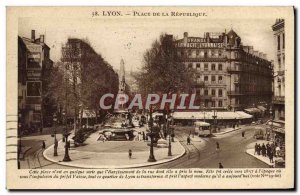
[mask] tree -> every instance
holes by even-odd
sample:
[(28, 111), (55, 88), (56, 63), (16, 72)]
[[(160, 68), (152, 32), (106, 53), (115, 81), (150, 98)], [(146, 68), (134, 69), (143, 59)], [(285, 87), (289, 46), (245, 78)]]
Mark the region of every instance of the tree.
[(78, 122), (81, 127), (82, 117), (84, 110), (93, 110), (96, 114), (96, 119), (98, 118), (99, 108), (99, 100), (104, 93), (111, 93), (116, 94), (118, 91), (118, 74), (113, 70), (112, 66), (107, 63), (99, 53), (98, 55), (86, 40), (76, 39), (68, 39), (68, 41), (62, 49), (62, 55), (61, 62), (56, 63), (51, 73), (51, 82), (50, 86), (52, 93), (53, 93), (58, 104), (58, 110), (64, 110), (68, 116), (73, 116), (74, 122)]
[(151, 93), (164, 93), (189, 92), (193, 83), (193, 73), (181, 63), (177, 59), (174, 46), (174, 41), (171, 35), (164, 34), (160, 36), (159, 40), (155, 40), (152, 45), (152, 47), (145, 52), (143, 60), (143, 65), (140, 73), (136, 74), (135, 78), (136, 78), (139, 88), (140, 92), (145, 95)]

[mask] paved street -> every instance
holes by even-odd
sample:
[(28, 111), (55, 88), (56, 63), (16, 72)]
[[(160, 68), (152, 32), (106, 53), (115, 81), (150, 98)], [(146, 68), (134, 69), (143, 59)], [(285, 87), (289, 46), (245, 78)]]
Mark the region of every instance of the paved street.
[[(185, 141), (187, 136), (190, 131), (188, 126), (184, 131), (184, 127), (176, 131), (176, 135), (182, 139), (185, 146), (188, 150), (186, 155), (179, 159), (175, 161), (156, 166), (152, 166), (151, 168), (218, 168), (218, 163), (221, 162), (225, 168), (268, 168), (268, 165), (247, 154), (246, 151), (248, 145), (256, 141), (253, 137), (256, 129), (260, 128), (260, 126), (249, 126), (241, 129), (245, 130), (245, 138), (242, 138), (241, 134), (242, 130), (239, 130), (232, 132), (216, 137), (207, 138), (203, 138), (203, 141), (206, 142), (205, 146), (197, 150), (198, 146), (196, 142), (195, 144), (187, 146)], [(216, 142), (219, 142), (221, 150), (218, 152), (216, 152)]]
[[(42, 149), (42, 141), (44, 140), (46, 144), (46, 148), (47, 147), (53, 144), (55, 138), (51, 137), (51, 134), (41, 135), (23, 137), (22, 140), (22, 146), (26, 146), (31, 147), (24, 155), (24, 159), (20, 161), (21, 163), (21, 169), (25, 169), (32, 168), (30, 169), (39, 168), (45, 169), (70, 168), (68, 167), (53, 163), (45, 159), (44, 158), (42, 154), (43, 150)], [(58, 140), (60, 137), (61, 139), (61, 135), (57, 135)]]
[[(204, 138), (200, 139), (192, 138), (192, 145), (186, 145), (186, 139), (188, 135), (193, 127), (176, 127), (176, 137), (184, 147), (186, 150), (186, 154), (182, 157), (176, 160), (162, 164), (148, 167), (146, 168), (218, 168), (218, 163), (221, 162), (225, 168), (267, 168), (268, 165), (246, 153), (246, 150), (249, 149), (249, 145), (256, 141), (253, 137), (256, 130), (264, 127), (260, 126), (246, 126), (239, 130), (224, 134), (208, 138)], [(21, 162), (21, 168), (42, 168), (46, 169), (59, 168), (72, 168), (51, 162), (45, 159), (42, 154), (42, 141), (44, 139), (47, 147), (53, 144), (54, 138), (50, 135), (40, 135), (24, 137), (22, 139), (22, 145), (31, 147), (32, 148), (25, 153), (25, 158)], [(216, 142), (219, 142), (221, 150), (216, 153)], [(240, 135), (243, 129), (246, 133), (244, 138)], [(120, 146), (119, 148), (116, 152), (120, 152)], [(60, 138), (61, 134), (57, 136)], [(112, 143), (108, 143), (110, 146)]]

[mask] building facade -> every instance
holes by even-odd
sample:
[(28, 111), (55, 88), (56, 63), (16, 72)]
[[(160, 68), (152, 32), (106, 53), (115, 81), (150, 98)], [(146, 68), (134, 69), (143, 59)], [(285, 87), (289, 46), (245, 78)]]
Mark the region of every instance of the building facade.
[(175, 41), (175, 48), (178, 60), (195, 73), (195, 84), (194, 89), (198, 98), (201, 109), (232, 110), (241, 110), (262, 105), (267, 106), (271, 103), (272, 95), (272, 63), (266, 59), (266, 55), (260, 52), (254, 50), (252, 46), (246, 46), (242, 45), (241, 38), (232, 29), (227, 33), (204, 33), (204, 37), (190, 37), (186, 31), (183, 38)]
[(47, 89), (47, 85), (45, 79), (47, 78), (47, 74), (54, 64), (50, 58), (50, 49), (45, 42), (45, 36), (41, 34), (39, 38), (35, 38), (35, 30), (32, 30), (31, 34), (31, 38), (18, 37), (18, 108), (19, 120), (23, 127), (22, 129), (26, 128), (28, 131), (28, 128), (38, 129), (44, 126), (47, 120), (46, 119), (50, 111), (49, 107), (44, 106), (44, 100), (46, 99), (44, 95)]
[(272, 29), (274, 33), (274, 37), (276, 44), (276, 49), (275, 53), (277, 59), (275, 59), (274, 64), (274, 94), (272, 104), (273, 102), (274, 118), (276, 120), (280, 120), (284, 121), (285, 119), (285, 37), (284, 24), (284, 20), (282, 19), (277, 19), (275, 23), (272, 27)]

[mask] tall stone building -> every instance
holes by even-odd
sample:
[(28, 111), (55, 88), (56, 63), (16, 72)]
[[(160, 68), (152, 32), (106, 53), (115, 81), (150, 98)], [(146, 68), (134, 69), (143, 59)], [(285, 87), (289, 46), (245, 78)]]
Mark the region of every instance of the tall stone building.
[(276, 58), (274, 64), (274, 94), (272, 104), (273, 102), (274, 118), (276, 120), (280, 120), (284, 121), (285, 119), (285, 38), (284, 23), (284, 19), (277, 19), (275, 23), (272, 27), (274, 34), (274, 38), (276, 42), (276, 52), (275, 50)]
[(271, 62), (266, 59), (266, 54), (254, 50), (252, 46), (246, 46), (242, 44), (242, 40), (235, 31), (231, 30), (228, 33), (224, 32), (217, 33), (211, 32), (204, 33), (204, 37), (197, 37), (189, 36), (185, 31), (183, 39), (175, 40), (175, 46), (177, 58), (195, 73), (195, 89), (196, 95), (200, 100), (201, 109), (212, 110), (240, 110), (247, 109), (250, 113), (259, 110), (253, 108), (258, 106), (265, 110), (270, 105), (272, 96), (272, 67)]
[(40, 34), (40, 38), (36, 38), (35, 30), (31, 30), (31, 38), (22, 37), (18, 37), (18, 101), (19, 121), (22, 125), (22, 129), (28, 130), (29, 128), (36, 129), (47, 126), (49, 121), (47, 120), (49, 115), (52, 115), (51, 109), (51, 105), (46, 105), (47, 97), (44, 95), (47, 89), (47, 83), (46, 79), (50, 69), (52, 68), (53, 64), (52, 60), (50, 58), (50, 49), (45, 42), (45, 36)]

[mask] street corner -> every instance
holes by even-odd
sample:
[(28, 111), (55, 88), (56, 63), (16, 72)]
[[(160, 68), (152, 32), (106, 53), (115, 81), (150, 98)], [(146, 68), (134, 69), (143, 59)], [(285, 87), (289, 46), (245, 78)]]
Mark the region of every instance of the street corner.
[[(90, 148), (96, 146), (98, 149), (101, 144), (106, 147), (106, 151), (97, 152), (97, 150), (88, 150), (84, 149), (85, 146), (69, 149), (69, 155), (72, 161), (66, 162), (63, 161), (65, 151), (64, 147), (63, 142), (60, 142), (57, 152), (59, 156), (54, 156), (54, 145), (53, 145), (46, 149), (43, 153), (44, 158), (51, 162), (66, 166), (72, 167), (83, 168), (112, 168), (116, 169), (125, 168), (133, 168), (144, 167), (166, 163), (177, 159), (183, 156), (186, 152), (185, 148), (181, 145), (179, 141), (175, 140), (175, 142), (172, 142), (172, 156), (168, 156), (168, 148), (155, 148), (154, 153), (156, 161), (154, 162), (148, 162), (149, 154), (149, 146), (147, 146), (147, 142), (140, 142), (128, 141), (128, 143), (115, 141), (108, 143), (101, 143), (101, 142), (97, 145), (89, 146)], [(135, 150), (134, 145), (143, 144), (141, 143), (145, 144), (143, 150)], [(125, 147), (132, 148), (132, 157), (129, 158), (128, 153), (128, 149)], [(122, 146), (122, 150), (118, 150), (120, 143)], [(139, 148), (140, 146), (136, 147)]]
[(274, 158), (273, 163), (271, 163), (268, 157), (265, 157), (261, 155), (253, 154), (255, 153), (255, 149), (253, 148), (249, 149), (247, 149), (246, 152), (247, 154), (265, 163), (271, 167), (274, 167), (275, 166), (275, 162), (274, 164), (276, 158)]

